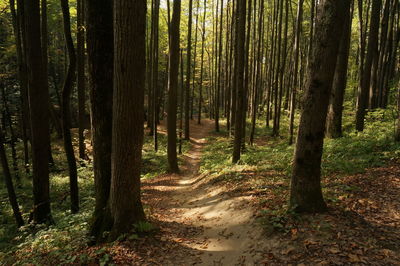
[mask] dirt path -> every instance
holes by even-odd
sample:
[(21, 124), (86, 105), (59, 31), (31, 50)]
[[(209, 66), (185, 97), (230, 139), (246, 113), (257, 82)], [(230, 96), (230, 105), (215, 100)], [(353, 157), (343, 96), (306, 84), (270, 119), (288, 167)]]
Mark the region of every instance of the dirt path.
[(158, 180), (151, 183), (152, 188), (164, 192), (160, 193), (159, 204), (154, 212), (160, 214), (157, 218), (167, 224), (178, 223), (171, 231), (178, 230), (186, 230), (186, 232), (174, 232), (175, 236), (168, 241), (177, 241), (191, 253), (179, 259), (178, 265), (254, 265), (260, 260), (265, 246), (268, 242), (262, 238), (262, 231), (253, 219), (253, 210), (247, 202), (246, 197), (228, 195), (222, 187), (208, 183), (206, 176), (199, 174), (202, 149), (206, 144), (206, 138), (213, 129), (213, 122), (205, 120), (201, 126), (193, 124), (191, 128), (191, 149), (185, 156), (181, 175), (159, 177), (165, 181)]

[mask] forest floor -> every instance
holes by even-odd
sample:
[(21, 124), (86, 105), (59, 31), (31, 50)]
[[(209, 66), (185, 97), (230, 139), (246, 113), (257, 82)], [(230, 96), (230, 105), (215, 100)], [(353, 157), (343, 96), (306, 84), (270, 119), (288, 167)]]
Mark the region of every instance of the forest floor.
[[(215, 145), (206, 141), (218, 141), (218, 134), (212, 133), (213, 122), (205, 119), (201, 126), (191, 124), (191, 147), (184, 156), (182, 171), (179, 175), (164, 174), (143, 182), (144, 202), (152, 222), (159, 230), (153, 235), (142, 238), (137, 241), (126, 241), (112, 247), (113, 261), (118, 264), (153, 265), (305, 265), (340, 265), (347, 264), (400, 265), (400, 169), (398, 161), (391, 161), (385, 166), (368, 169), (364, 173), (344, 176), (334, 174), (327, 178), (326, 191), (326, 199), (330, 207), (328, 213), (312, 215), (299, 215), (288, 212), (286, 206), (290, 181), (278, 175), (278, 179), (272, 177), (276, 172), (263, 172), (241, 171), (242, 175), (238, 179), (214, 177), (208, 172), (199, 171), (203, 160), (205, 147)], [(266, 140), (258, 139), (261, 146)], [(210, 135), (216, 135), (214, 140)], [(229, 168), (234, 166), (224, 165)]]
[[(54, 145), (53, 151), (57, 164), (51, 175), (52, 210), (55, 224), (48, 226), (27, 225), (19, 229), (15, 227), (4, 188), (0, 189), (0, 265), (212, 265), (400, 265), (400, 144), (393, 141), (390, 121), (372, 116), (363, 134), (357, 134), (347, 131), (345, 137), (334, 140), (326, 139), (322, 164), (322, 188), (329, 210), (321, 214), (297, 214), (290, 211), (287, 205), (290, 191), (290, 176), (294, 145), (288, 145), (286, 136), (272, 138), (270, 130), (260, 121), (257, 126), (257, 137), (253, 145), (247, 145), (238, 164), (231, 164), (232, 140), (222, 124), (221, 133), (214, 132), (214, 121), (204, 119), (201, 126), (192, 121), (190, 141), (184, 141), (182, 146), (183, 154), (179, 156), (180, 174), (166, 174), (166, 133), (164, 125), (159, 127), (160, 151), (154, 153), (152, 138), (146, 135), (143, 156), (142, 200), (149, 222), (138, 225), (133, 232), (114, 242), (88, 247), (87, 229), (94, 205), (93, 177), (91, 164), (85, 162), (78, 168), (81, 197), (81, 209), (78, 214), (70, 215), (68, 198), (69, 183), (62, 145)], [(25, 220), (32, 205), (30, 180), (28, 179), (17, 189)]]

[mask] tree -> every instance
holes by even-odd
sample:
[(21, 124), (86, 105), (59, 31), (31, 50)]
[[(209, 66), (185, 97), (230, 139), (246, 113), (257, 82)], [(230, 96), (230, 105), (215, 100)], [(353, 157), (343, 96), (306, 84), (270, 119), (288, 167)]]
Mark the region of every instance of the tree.
[(42, 50), (40, 36), (40, 13), (39, 0), (33, 0), (29, 1), (24, 1), (26, 41), (26, 53), (28, 77), (28, 85), (29, 89), (28, 96), (29, 100), (30, 116), (31, 141), (32, 147), (33, 181), (33, 187), (34, 205), (32, 214), (34, 223), (51, 223), (52, 221), (50, 206), (49, 185), (49, 170), (48, 166), (49, 158), (50, 141), (49, 128), (49, 94), (43, 65), (42, 54), (37, 52)]
[(235, 119), (234, 141), (234, 145), (232, 161), (233, 163), (237, 163), (240, 158), (243, 130), (243, 121), (244, 111), (243, 113), (245, 91), (244, 76), (245, 52), (245, 37), (246, 15), (246, 0), (238, 0), (236, 14), (237, 18), (236, 27), (236, 46), (237, 52), (235, 52), (235, 75), (236, 81), (235, 83), (237, 95), (236, 99), (237, 103)]
[(348, 67), (349, 53), (351, 34), (351, 13), (349, 8), (344, 15), (343, 26), (344, 27), (340, 43), (338, 56), (333, 83), (332, 91), (329, 106), (327, 120), (326, 132), (326, 136), (332, 138), (337, 138), (342, 136), (342, 117), (344, 97), (347, 81), (347, 73)]
[(299, 58), (300, 48), (300, 36), (302, 24), (303, 16), (303, 6), (304, 0), (299, 0), (298, 3), (297, 15), (296, 24), (296, 28), (294, 48), (294, 59), (293, 84), (291, 99), (290, 106), (290, 111), (289, 134), (289, 145), (293, 144), (294, 126), (294, 118), (296, 107), (296, 100), (298, 81)]
[(395, 140), (399, 142), (400, 142), (400, 82), (399, 80), (397, 87), (398, 85), (398, 89), (397, 106), (398, 111), (397, 124), (395, 136)]
[(187, 62), (186, 79), (185, 100), (185, 122), (184, 135), (186, 140), (190, 140), (190, 134), (189, 136), (190, 130), (189, 120), (190, 118), (190, 90), (191, 68), (191, 60), (192, 30), (192, 12), (193, 0), (189, 0), (189, 10), (188, 23), (187, 56)]
[(204, 11), (202, 25), (202, 38), (201, 57), (200, 76), (199, 87), (199, 91), (198, 110), (198, 124), (202, 123), (201, 122), (202, 102), (203, 90), (202, 92), (203, 85), (204, 65), (204, 59), (205, 39), (205, 32), (206, 26), (205, 28), (206, 18), (207, 2), (208, 1), (204, 0), (204, 8), (203, 6)]
[(76, 57), (71, 32), (70, 17), (68, 0), (61, 0), (61, 4), (63, 16), (64, 34), (68, 53), (69, 63), (62, 91), (62, 118), (64, 147), (67, 159), (69, 171), (70, 185), (71, 208), (71, 212), (74, 213), (78, 212), (79, 208), (78, 180), (76, 162), (70, 131), (71, 125), (70, 118), (71, 114), (70, 107), (70, 98), (71, 96), (75, 78), (76, 66)]
[(24, 221), (23, 220), (20, 212), (16, 194), (14, 188), (8, 163), (6, 153), (4, 146), (4, 141), (3, 130), (0, 125), (0, 156), (1, 164), (3, 169), (4, 181), (6, 185), (9, 199), (18, 228), (19, 227), (24, 225)]
[(365, 62), (362, 73), (362, 79), (361, 86), (359, 89), (357, 100), (356, 125), (356, 131), (363, 131), (364, 127), (365, 112), (367, 107), (369, 90), (371, 81), (371, 71), (375, 52), (378, 47), (379, 26), (380, 18), (380, 12), (382, 0), (372, 0), (372, 5), (370, 26), (368, 44), (367, 49), (367, 53), (365, 58)]
[(350, 7), (350, 0), (343, 1), (329, 0), (325, 0), (320, 3), (316, 22), (313, 49), (310, 63), (308, 69), (308, 74), (305, 94), (304, 97), (304, 105), (300, 121), (293, 167), (291, 184), (290, 207), (296, 211), (301, 212), (319, 212), (326, 210), (326, 205), (323, 199), (320, 182), (321, 170), (321, 160), (323, 148), (323, 142), (326, 118), (339, 47), (340, 37), (343, 30), (343, 15)]
[(91, 222), (90, 234), (96, 241), (100, 241), (103, 236), (103, 232), (109, 230), (110, 226), (110, 216), (107, 206), (110, 191), (111, 177), (111, 159), (112, 137), (112, 117), (113, 95), (113, 63), (114, 57), (113, 26), (113, 6), (111, 0), (86, 0), (86, 24), (89, 78), (91, 117), (91, 129), (93, 152), (93, 164), (95, 188), (95, 208)]
[(132, 228), (133, 224), (144, 220), (145, 216), (140, 198), (140, 184), (141, 160), (143, 140), (145, 71), (146, 67), (145, 29), (146, 21), (146, 0), (135, 1), (127, 0), (114, 1), (114, 80), (112, 140), (113, 145), (111, 161), (112, 167), (112, 175), (110, 195), (110, 206), (113, 223), (110, 236), (111, 241), (124, 233), (128, 233)]
[(79, 159), (86, 159), (85, 150), (84, 134), (85, 124), (85, 47), (84, 24), (84, 16), (85, 12), (84, 7), (84, 0), (77, 0), (77, 63), (77, 80), (78, 102), (78, 115), (79, 129), (78, 133), (79, 143)]
[(179, 45), (180, 35), (179, 31), (180, 27), (181, 0), (174, 0), (173, 5), (173, 12), (171, 21), (170, 32), (169, 66), (168, 91), (168, 107), (167, 114), (168, 112), (167, 125), (168, 141), (167, 145), (168, 163), (169, 171), (173, 173), (179, 172), (177, 160), (177, 150), (176, 152), (177, 144), (176, 124), (177, 116), (177, 98), (179, 63)]

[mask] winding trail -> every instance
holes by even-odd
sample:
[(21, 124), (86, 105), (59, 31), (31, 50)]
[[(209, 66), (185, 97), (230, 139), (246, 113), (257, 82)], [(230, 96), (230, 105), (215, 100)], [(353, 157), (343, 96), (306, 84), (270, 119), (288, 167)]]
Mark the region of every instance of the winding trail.
[[(157, 218), (167, 223), (179, 223), (171, 230), (187, 230), (177, 234), (181, 237), (177, 239), (183, 247), (191, 252), (179, 259), (179, 255), (172, 252), (170, 257), (176, 256), (176, 265), (258, 265), (266, 245), (272, 245), (262, 235), (262, 230), (254, 220), (253, 215), (254, 211), (248, 202), (250, 196), (234, 195), (226, 192), (225, 187), (208, 182), (207, 176), (199, 173), (202, 151), (203, 147), (207, 145), (206, 138), (213, 129), (213, 122), (209, 120), (204, 120), (201, 126), (195, 124), (191, 124), (191, 148), (185, 156), (181, 175), (168, 175), (158, 178), (149, 184), (152, 188), (161, 191), (155, 213), (163, 213)], [(164, 178), (164, 182), (159, 180)]]

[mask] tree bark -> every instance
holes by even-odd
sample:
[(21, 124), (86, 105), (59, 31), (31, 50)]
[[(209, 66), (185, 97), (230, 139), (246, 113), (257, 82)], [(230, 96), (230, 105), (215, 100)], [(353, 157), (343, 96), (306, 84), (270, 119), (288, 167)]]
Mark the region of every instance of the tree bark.
[(290, 208), (298, 212), (318, 212), (327, 210), (322, 194), (320, 180), (321, 176), (321, 160), (323, 149), (323, 143), (325, 124), (329, 101), (338, 53), (340, 39), (343, 29), (343, 15), (350, 7), (350, 0), (343, 1), (329, 0), (325, 0), (320, 3), (317, 18), (315, 30), (315, 36), (311, 60), (308, 69), (308, 76), (304, 100), (304, 105), (301, 117), (294, 160), (291, 185), (290, 204)]
[(68, 0), (61, 0), (61, 4), (63, 16), (64, 34), (68, 53), (69, 63), (62, 91), (62, 115), (63, 133), (64, 147), (67, 159), (69, 171), (70, 185), (71, 209), (71, 213), (77, 213), (79, 210), (79, 197), (77, 169), (70, 129), (71, 127), (71, 120), (70, 100), (75, 79), (76, 65), (76, 57), (71, 32), (70, 17)]
[(235, 119), (234, 141), (234, 145), (232, 161), (233, 163), (237, 163), (240, 158), (242, 140), (243, 128), (243, 118), (244, 100), (245, 92), (244, 75), (245, 53), (245, 37), (246, 15), (246, 0), (238, 0), (237, 5), (237, 10), (238, 18), (236, 30), (237, 30), (236, 38), (237, 53), (235, 53), (235, 68), (237, 99), (237, 103)]
[(33, 219), (34, 223), (51, 223), (52, 221), (50, 206), (49, 185), (49, 170), (48, 166), (49, 158), (50, 141), (49, 126), (49, 93), (42, 58), (42, 54), (37, 51), (42, 51), (42, 47), (40, 37), (40, 11), (39, 0), (33, 0), (29, 1), (24, 1), (26, 37), (26, 52), (28, 76), (28, 84), (29, 90), (28, 94), (30, 111), (30, 122), (32, 145), (33, 183), (33, 194), (34, 198)]
[(114, 1), (114, 79), (114, 94), (112, 140), (113, 144), (111, 161), (112, 169), (112, 175), (110, 195), (110, 205), (113, 222), (109, 240), (114, 240), (119, 236), (130, 231), (134, 223), (145, 220), (145, 216), (140, 197), (140, 178), (142, 158), (144, 111), (144, 96), (146, 60), (145, 36), (146, 14), (146, 0), (135, 1), (127, 0)]
[(200, 76), (199, 89), (199, 93), (198, 112), (198, 124), (202, 123), (201, 122), (202, 102), (203, 95), (202, 94), (203, 83), (204, 65), (204, 59), (205, 39), (205, 31), (206, 11), (207, 5), (206, 0), (204, 0), (204, 5), (203, 10), (204, 8), (204, 13), (202, 27), (202, 38), (201, 57)]
[(184, 134), (185, 140), (189, 140), (190, 138), (190, 127), (189, 123), (190, 117), (190, 89), (191, 71), (191, 67), (192, 61), (191, 57), (192, 33), (192, 12), (193, 0), (189, 0), (189, 10), (188, 23), (187, 56), (187, 62), (186, 79), (185, 100), (185, 123)]
[(297, 15), (296, 24), (296, 29), (294, 49), (294, 57), (293, 86), (292, 90), (290, 106), (289, 139), (289, 144), (291, 145), (293, 144), (294, 126), (294, 119), (296, 108), (296, 100), (297, 90), (299, 90), (298, 85), (298, 76), (299, 64), (300, 42), (300, 36), (302, 28), (303, 12), (303, 6), (304, 0), (299, 0), (298, 3)]
[(84, 0), (77, 0), (77, 63), (77, 80), (78, 102), (78, 120), (79, 128), (78, 132), (79, 144), (79, 159), (86, 159), (85, 150), (85, 140), (84, 136), (85, 122), (85, 69), (85, 40), (84, 31), (85, 33), (84, 24)]
[(335, 72), (330, 99), (328, 110), (326, 132), (326, 136), (330, 138), (337, 138), (342, 137), (342, 118), (344, 97), (347, 81), (348, 64), (351, 33), (351, 14), (350, 10), (346, 10), (346, 12), (344, 15), (344, 19), (342, 23), (344, 28), (340, 42), (339, 51)]
[(356, 131), (363, 131), (364, 127), (364, 122), (366, 110), (368, 102), (368, 96), (370, 87), (371, 79), (371, 71), (375, 52), (378, 47), (379, 24), (380, 20), (380, 12), (382, 0), (373, 0), (372, 3), (371, 18), (369, 36), (367, 51), (363, 72), (362, 81), (362, 85), (358, 94), (358, 100), (356, 116)]
[(88, 60), (88, 67), (91, 109), (91, 129), (93, 152), (93, 164), (96, 202), (90, 228), (90, 234), (94, 239), (97, 242), (102, 240), (104, 231), (108, 231), (111, 227), (111, 219), (109, 211), (107, 209), (107, 203), (109, 198), (111, 179), (111, 159), (112, 137), (112, 117), (113, 95), (113, 60), (114, 56), (113, 29), (113, 5), (111, 0), (86, 0), (86, 24)]
[(8, 163), (6, 153), (4, 146), (4, 141), (3, 130), (0, 126), (0, 158), (3, 170), (4, 179), (7, 189), (9, 199), (18, 228), (19, 227), (24, 225), (24, 221), (23, 221), (17, 200), (17, 197), (14, 188)]
[(177, 95), (178, 83), (179, 61), (180, 24), (181, 4), (181, 0), (174, 0), (173, 5), (173, 11), (171, 23), (171, 27), (170, 31), (171, 35), (169, 57), (169, 70), (168, 93), (168, 111), (167, 125), (168, 141), (167, 145), (168, 163), (168, 167), (170, 172), (175, 173), (179, 172), (177, 160), (177, 150), (176, 152), (177, 144), (176, 124), (177, 116)]

